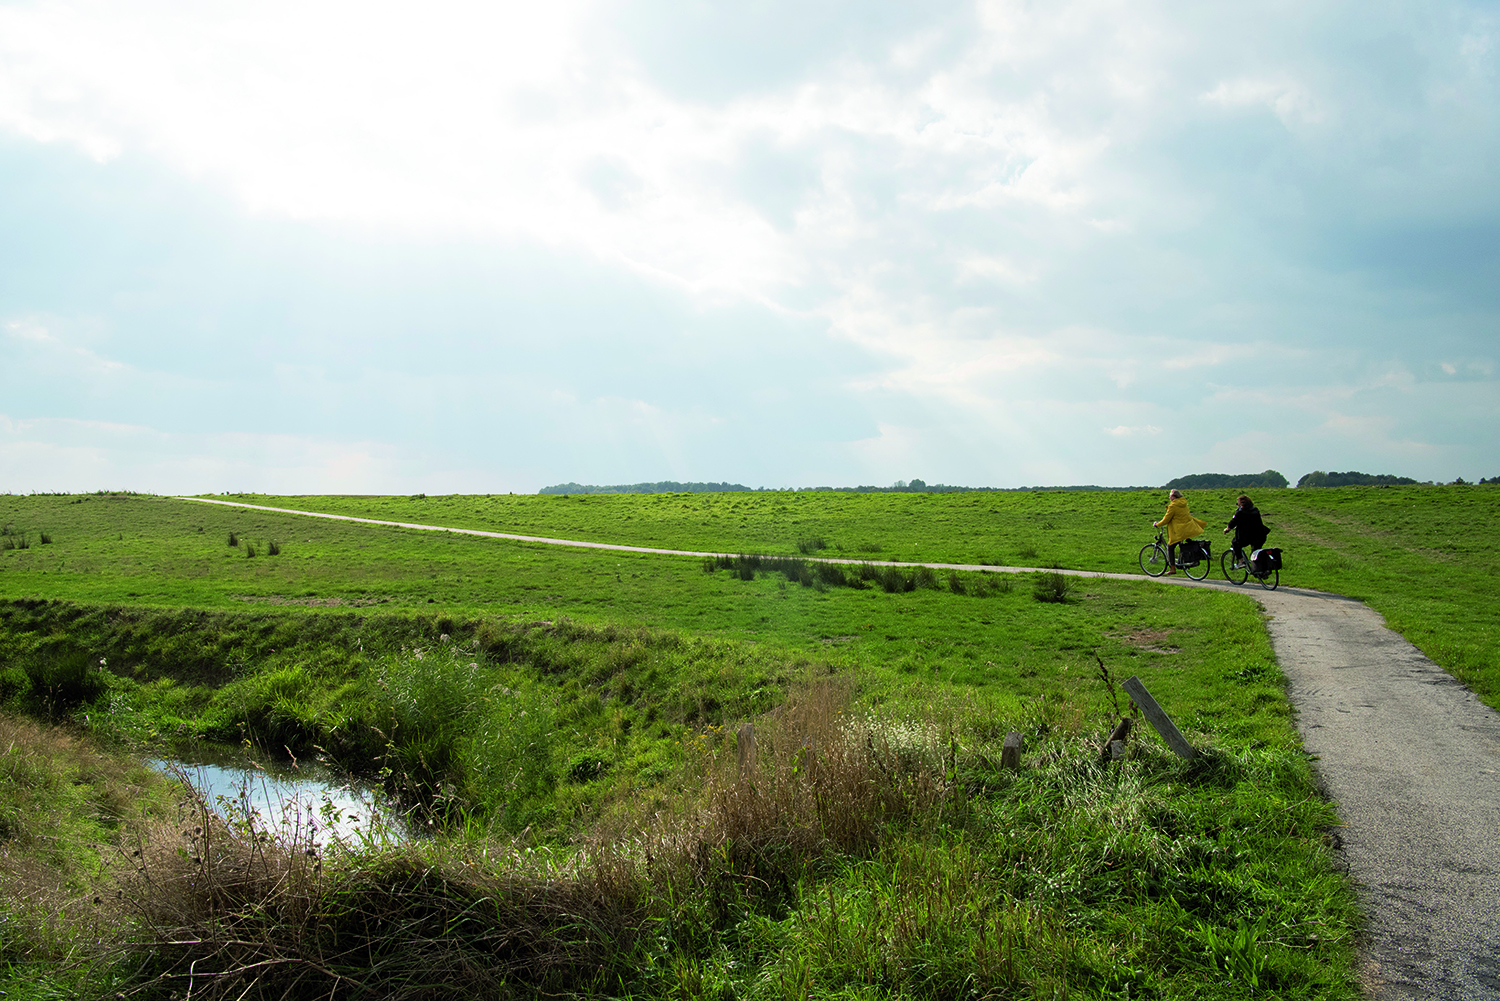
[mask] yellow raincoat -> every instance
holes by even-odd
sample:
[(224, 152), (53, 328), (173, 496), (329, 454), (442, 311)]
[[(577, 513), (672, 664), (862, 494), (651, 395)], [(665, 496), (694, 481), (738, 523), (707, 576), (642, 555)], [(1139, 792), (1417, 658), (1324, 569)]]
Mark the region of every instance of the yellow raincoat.
[(1186, 498), (1171, 500), (1162, 519), (1154, 523), (1155, 527), (1165, 527), (1167, 531), (1167, 541), (1169, 545), (1176, 544), (1199, 535), (1207, 527), (1207, 521), (1191, 516)]

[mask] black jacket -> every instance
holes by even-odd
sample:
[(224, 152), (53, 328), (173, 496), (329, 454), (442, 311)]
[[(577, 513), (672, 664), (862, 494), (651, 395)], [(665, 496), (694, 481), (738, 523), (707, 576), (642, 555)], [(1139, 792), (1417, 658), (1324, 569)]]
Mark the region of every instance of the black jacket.
[(1235, 530), (1233, 546), (1238, 549), (1258, 549), (1263, 547), (1269, 533), (1268, 528), (1264, 525), (1260, 513), (1252, 504), (1238, 508), (1226, 525)]

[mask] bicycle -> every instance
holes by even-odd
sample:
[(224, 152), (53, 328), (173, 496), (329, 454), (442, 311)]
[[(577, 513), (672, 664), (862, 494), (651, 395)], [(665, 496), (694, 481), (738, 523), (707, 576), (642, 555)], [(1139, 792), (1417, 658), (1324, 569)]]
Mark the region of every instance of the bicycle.
[[(1142, 547), (1138, 555), (1138, 561), (1143, 572), (1152, 577), (1159, 577), (1168, 570), (1168, 548), (1164, 540), (1164, 533), (1158, 532), (1154, 541)], [(1211, 566), (1211, 556), (1188, 561), (1184, 554), (1179, 556), (1180, 569), (1192, 580), (1204, 580), (1208, 574)], [(1191, 540), (1181, 545), (1185, 546), (1192, 544)]]
[(1262, 587), (1268, 590), (1275, 590), (1279, 584), (1279, 567), (1274, 567), (1264, 570), (1256, 570), (1252, 565), (1250, 553), (1242, 553), (1240, 559), (1236, 562), (1232, 548), (1221, 555), (1221, 569), (1226, 579), (1237, 586), (1243, 585), (1249, 577), (1253, 576), (1258, 579)]

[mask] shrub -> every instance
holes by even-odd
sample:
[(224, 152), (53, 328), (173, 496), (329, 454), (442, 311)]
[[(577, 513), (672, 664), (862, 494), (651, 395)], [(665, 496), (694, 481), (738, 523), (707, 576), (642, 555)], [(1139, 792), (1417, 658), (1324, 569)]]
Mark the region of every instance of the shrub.
[[(817, 581), (823, 585), (841, 587), (850, 585), (851, 583), (842, 565), (824, 562), (814, 564), (814, 573)], [(857, 579), (853, 583), (856, 587), (859, 583)]]
[(1069, 600), (1073, 585), (1072, 579), (1068, 576), (1054, 571), (1041, 573), (1036, 576), (1034, 583), (1033, 596), (1037, 601), (1051, 603), (1065, 603)]
[(700, 867), (708, 862), (726, 862), (737, 871), (796, 876), (785, 869), (815, 865), (818, 859), (843, 852), (865, 853), (876, 847), (890, 822), (939, 810), (953, 793), (944, 758), (948, 747), (941, 727), (853, 716), (853, 680), (836, 677), (813, 683), (781, 707), (755, 721), (750, 741), (742, 740), (734, 727), (713, 727), (689, 743), (689, 772), (699, 775), (701, 798), (696, 805), (656, 815), (656, 831), (647, 833), (647, 843), (669, 868)]
[(904, 574), (899, 567), (883, 566), (861, 563), (856, 574), (859, 580), (877, 583), (886, 593), (901, 593), (914, 590), (916, 586), (915, 579), (912, 575)]
[(36, 650), (23, 660), (23, 670), (30, 684), (29, 699), (33, 705), (50, 715), (56, 716), (95, 699), (105, 691), (106, 683), (99, 669), (100, 662), (81, 648), (64, 646)]

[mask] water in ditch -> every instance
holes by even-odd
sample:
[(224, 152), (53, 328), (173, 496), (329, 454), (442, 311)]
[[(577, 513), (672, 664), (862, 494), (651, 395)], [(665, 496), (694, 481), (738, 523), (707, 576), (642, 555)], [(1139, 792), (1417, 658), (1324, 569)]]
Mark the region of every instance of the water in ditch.
[(315, 762), (278, 760), (241, 749), (196, 744), (178, 757), (152, 759), (148, 762), (154, 769), (191, 786), (210, 808), (230, 820), (250, 820), (256, 827), (288, 843), (358, 847), (404, 841), (411, 835), (399, 811), (377, 786), (343, 776)]

